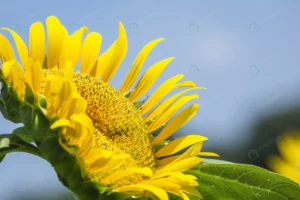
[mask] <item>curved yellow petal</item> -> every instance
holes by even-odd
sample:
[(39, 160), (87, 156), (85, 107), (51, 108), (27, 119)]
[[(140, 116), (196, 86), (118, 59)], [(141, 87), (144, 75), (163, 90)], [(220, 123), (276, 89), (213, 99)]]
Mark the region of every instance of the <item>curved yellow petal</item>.
[(2, 70), (4, 78), (8, 80), (14, 87), (18, 92), (18, 95), (21, 97), (24, 93), (25, 88), (24, 79), (24, 74), (23, 70), (21, 66), (17, 61), (13, 60), (3, 63), (2, 68)]
[(105, 82), (109, 82), (114, 75), (117, 70), (119, 66), (123, 60), (127, 52), (127, 48), (128, 48), (126, 32), (122, 22), (119, 22), (119, 33), (117, 41), (116, 39), (115, 47), (111, 55), (107, 64), (108, 65), (104, 67), (105, 70), (102, 75), (102, 80)]
[(83, 26), (78, 30), (73, 33), (70, 37), (68, 41), (69, 41), (68, 46), (68, 54), (67, 59), (71, 60), (73, 65), (73, 67), (77, 64), (78, 60), (79, 60), (82, 49), (82, 43), (83, 34), (88, 32), (88, 28), (87, 26)]
[(105, 51), (105, 52), (101, 54), (97, 60), (97, 61), (94, 66), (90, 74), (95, 77), (97, 78), (102, 77), (105, 72), (107, 67), (109, 67), (109, 65), (110, 59), (115, 49), (117, 40)]
[(2, 28), (0, 29), (5, 30), (9, 32), (12, 36), (15, 42), (16, 46), (21, 62), (25, 69), (26, 69), (28, 61), (28, 51), (26, 46), (24, 42), (20, 36), (14, 31), (8, 28)]
[(194, 104), (189, 106), (184, 109), (169, 122), (157, 136), (156, 136), (152, 142), (152, 145), (155, 145), (163, 141), (169, 137), (179, 129), (193, 117), (197, 112), (199, 108), (199, 106), (198, 104)]
[[(197, 85), (192, 81), (185, 81), (183, 82), (182, 82), (178, 84), (175, 86), (176, 88), (191, 87), (197, 87)], [(206, 88), (202, 87), (200, 88), (206, 90)]]
[(170, 97), (166, 100), (164, 101), (155, 108), (148, 114), (147, 115), (144, 119), (145, 123), (146, 122), (153, 119), (161, 114), (166, 108), (170, 106), (171, 102), (172, 103), (179, 97), (185, 93), (193, 90), (202, 89), (198, 87), (194, 87), (196, 88), (190, 88), (182, 91)]
[(29, 35), (29, 58), (30, 56), (33, 60), (33, 62), (38, 61), (43, 65), (45, 57), (46, 50), (45, 37), (45, 33), (43, 24), (40, 22), (36, 22), (30, 26)]
[(152, 170), (149, 168), (138, 168), (134, 167), (136, 168), (127, 168), (123, 170), (119, 170), (110, 175), (103, 180), (103, 184), (107, 185), (119, 180), (127, 176), (133, 175), (136, 174), (140, 174), (147, 177), (151, 177), (153, 174)]
[(187, 135), (189, 136), (184, 136), (171, 141), (171, 142), (159, 150), (155, 155), (157, 157), (161, 157), (171, 155), (176, 153), (185, 148), (194, 144), (202, 142), (206, 140), (207, 140), (207, 138), (203, 136), (197, 135)]
[(0, 59), (2, 63), (6, 62), (7, 61), (15, 60), (15, 56), (14, 51), (9, 41), (6, 37), (1, 34), (0, 35)]
[(62, 104), (61, 110), (59, 114), (59, 117), (62, 118), (68, 118), (74, 114), (79, 114), (85, 112), (87, 105), (86, 100), (83, 98), (77, 93), (72, 93), (70, 98), (66, 101), (62, 101), (63, 105)]
[[(112, 151), (108, 151), (101, 149), (97, 148), (99, 149), (92, 149), (84, 158), (85, 163), (88, 165), (94, 164), (93, 163), (98, 161), (100, 159), (107, 161), (113, 154), (113, 152)], [(99, 164), (103, 163), (104, 162), (99, 162)]]
[[(76, 98), (81, 96), (78, 94), (77, 93), (77, 89), (75, 84), (71, 81), (73, 80), (63, 80), (62, 84), (62, 88), (60, 89), (59, 96), (60, 100), (62, 103), (67, 101), (71, 98)], [(76, 96), (70, 96), (73, 94), (77, 94), (78, 95)]]
[(172, 156), (159, 160), (156, 161), (157, 165), (161, 166), (162, 165), (166, 165), (172, 162), (177, 159), (180, 155), (175, 155), (177, 156)]
[(96, 62), (98, 55), (99, 54), (102, 40), (102, 38), (100, 34), (95, 32), (90, 32), (86, 37), (83, 44), (82, 55), (81, 57), (80, 70), (81, 73), (90, 73), (93, 67)]
[(173, 104), (169, 106), (166, 110), (164, 110), (162, 114), (155, 119), (148, 128), (148, 132), (152, 132), (156, 130), (165, 124), (174, 114), (176, 112), (183, 106), (191, 100), (198, 98), (200, 97), (197, 95), (188, 95), (180, 98)]
[(195, 166), (201, 163), (203, 159), (198, 157), (192, 157), (182, 160), (178, 161), (180, 162), (175, 162), (157, 169), (156, 174), (157, 175), (165, 173), (176, 172), (183, 172), (194, 167)]
[(198, 155), (201, 156), (215, 157), (221, 157), (217, 154), (212, 152), (199, 152)]
[(151, 109), (157, 104), (173, 89), (174, 89), (175, 84), (185, 76), (183, 74), (179, 74), (169, 79), (160, 85), (150, 97), (143, 105), (140, 111), (142, 115)]
[(47, 67), (50, 69), (58, 65), (64, 41), (62, 40), (64, 39), (62, 26), (59, 20), (54, 16), (49, 16), (46, 21), (47, 31), (47, 41), (48, 45), (47, 62)]
[(113, 170), (117, 168), (122, 165), (122, 164), (126, 162), (126, 161), (129, 157), (129, 155), (125, 154), (121, 154), (119, 155), (113, 155), (108, 159), (104, 160), (106, 161), (99, 159), (101, 160), (98, 160), (92, 164), (90, 166), (90, 171), (94, 173), (104, 172), (108, 170)]
[(56, 121), (51, 125), (51, 127), (49, 128), (54, 129), (67, 126), (70, 127), (72, 127), (70, 121), (71, 120), (64, 119), (60, 119)]
[(168, 196), (165, 190), (159, 188), (154, 186), (143, 184), (138, 184), (134, 185), (122, 186), (115, 189), (117, 191), (121, 192), (138, 191), (146, 191), (150, 192), (155, 195), (158, 199), (163, 200), (169, 200)]
[(124, 94), (132, 85), (135, 81), (137, 77), (139, 72), (148, 56), (152, 50), (157, 44), (163, 40), (164, 40), (163, 38), (159, 38), (153, 41), (152, 41), (144, 46), (142, 50), (140, 51), (132, 65), (132, 66), (127, 75), (119, 91), (120, 91), (121, 94)]
[(182, 154), (181, 155), (171, 156), (157, 161), (158, 165), (165, 165), (169, 164), (173, 162), (177, 162), (184, 159), (191, 157), (198, 157), (196, 156), (200, 154), (199, 153), (202, 147), (203, 143), (204, 142), (201, 142), (193, 145), (187, 150)]
[(170, 57), (172, 58), (167, 58), (156, 63), (150, 67), (140, 79), (131, 93), (129, 97), (129, 101), (132, 102), (136, 101), (137, 100), (148, 91), (153, 84), (164, 70), (167, 66), (174, 58), (175, 57)]

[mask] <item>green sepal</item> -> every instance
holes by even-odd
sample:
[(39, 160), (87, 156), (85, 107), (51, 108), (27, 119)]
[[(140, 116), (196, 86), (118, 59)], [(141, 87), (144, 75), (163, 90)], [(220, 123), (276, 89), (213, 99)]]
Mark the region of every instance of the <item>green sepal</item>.
[(136, 101), (138, 102), (134, 102), (133, 105), (136, 107), (134, 108), (140, 109), (138, 108), (142, 107), (142, 105), (146, 102), (144, 101)]
[(249, 165), (237, 164), (202, 164), (186, 172), (187, 174), (191, 174), (197, 177), (199, 184), (196, 188), (203, 196), (204, 200), (215, 200), (224, 199), (237, 200), (244, 199), (279, 200), (300, 200), (300, 185), (283, 176), (258, 167)]
[(47, 101), (45, 96), (41, 95), (39, 95), (39, 106), (42, 108), (47, 109)]
[(18, 107), (21, 105), (20, 100), (17, 93), (14, 89), (14, 88), (9, 85), (3, 78), (4, 77), (0, 77), (0, 80), (2, 84), (1, 92), (0, 97), (0, 108), (1, 112), (4, 117), (5, 118), (15, 123), (20, 123), (20, 118), (18, 110)]
[(34, 104), (35, 98), (34, 94), (32, 90), (28, 84), (26, 82), (25, 85), (26, 83), (25, 90), (25, 101), (31, 104), (32, 105)]
[(34, 111), (34, 107), (30, 104), (26, 102), (24, 102), (20, 107), (19, 109), (21, 122), (23, 123), (26, 131), (29, 132), (32, 130), (32, 126)]
[(47, 69), (48, 68), (47, 65), (47, 56), (45, 56), (43, 64), (43, 69)]
[(38, 141), (42, 141), (46, 138), (51, 136), (57, 131), (49, 129), (51, 124), (48, 118), (39, 110), (34, 110), (33, 119), (32, 126), (33, 124), (31, 131), (30, 131)]
[(129, 92), (124, 95), (125, 98), (129, 98), (132, 92)]
[(14, 134), (18, 136), (23, 140), (30, 143), (33, 142), (34, 142), (34, 137), (27, 132), (25, 127), (20, 127), (15, 129), (14, 129), (12, 133), (13, 134)]

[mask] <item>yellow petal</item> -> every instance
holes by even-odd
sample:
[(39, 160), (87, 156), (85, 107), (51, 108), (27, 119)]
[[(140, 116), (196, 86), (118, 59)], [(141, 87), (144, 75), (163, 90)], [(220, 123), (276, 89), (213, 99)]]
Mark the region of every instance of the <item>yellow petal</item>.
[(41, 22), (36, 22), (30, 26), (29, 35), (29, 57), (31, 57), (35, 63), (35, 61), (39, 61), (43, 66), (44, 61), (46, 48), (45, 39), (45, 33), (43, 25)]
[(140, 111), (142, 115), (151, 109), (157, 104), (173, 89), (174, 89), (175, 84), (185, 76), (183, 74), (179, 74), (169, 79), (159, 86), (146, 102), (143, 105)]
[(69, 47), (69, 42), (70, 44), (69, 38), (69, 34), (67, 30), (64, 26), (61, 26), (62, 40), (62, 47), (59, 58), (58, 67), (60, 69), (64, 69), (65, 65), (66, 67), (66, 62), (68, 61), (68, 57), (69, 51), (68, 53)]
[[(90, 165), (95, 162), (99, 159), (102, 159), (106, 161), (113, 155), (113, 152), (112, 151), (108, 151), (98, 148), (100, 149), (92, 149), (84, 158), (85, 163), (88, 165)], [(101, 163), (102, 162), (98, 163), (101, 164)]]
[(197, 155), (202, 156), (215, 157), (221, 157), (217, 154), (212, 152), (199, 152), (199, 154)]
[(53, 95), (59, 94), (60, 91), (63, 83), (62, 78), (58, 77), (59, 76), (50, 75), (48, 76), (47, 77), (45, 88), (45, 92), (44, 92), (46, 97), (49, 98)]
[(192, 146), (186, 151), (183, 154), (169, 157), (165, 158), (161, 160), (159, 160), (156, 162), (160, 165), (165, 165), (169, 164), (173, 162), (177, 162), (184, 159), (191, 157), (197, 157), (202, 147), (203, 143), (201, 142)]
[(48, 50), (47, 63), (47, 67), (50, 69), (58, 65), (62, 49), (63, 45), (63, 31), (62, 26), (59, 20), (54, 16), (49, 16), (46, 21), (48, 42)]
[(143, 95), (147, 92), (157, 79), (167, 66), (174, 58), (175, 57), (170, 57), (172, 58), (167, 58), (156, 63), (150, 67), (140, 79), (136, 85), (129, 98), (129, 102), (133, 102), (137, 100)]
[(45, 96), (47, 99), (47, 109), (50, 116), (52, 117), (57, 115), (57, 111), (59, 107), (60, 109), (61, 103), (59, 100), (59, 93), (61, 89), (63, 82), (61, 77), (58, 77), (53, 75), (49, 75), (46, 79), (46, 83), (44, 91)]
[(155, 174), (153, 177), (152, 176), (150, 181), (153, 182), (152, 180), (157, 181), (161, 180), (165, 180), (167, 182), (171, 182), (181, 186), (182, 187), (194, 186), (198, 186), (199, 185), (197, 181), (197, 177), (196, 177), (192, 175), (188, 175), (181, 172), (166, 172), (164, 173)]
[[(197, 87), (197, 86), (194, 82), (190, 81), (185, 81), (183, 82), (182, 82), (176, 85), (176, 88), (189, 87)], [(206, 90), (206, 88), (202, 87), (202, 89)]]
[[(77, 89), (75, 84), (74, 84), (72, 80), (64, 80), (62, 84), (62, 88), (60, 89), (59, 96), (60, 100), (62, 103), (68, 101), (69, 98), (70, 100), (70, 97), (73, 93), (77, 93)], [(80, 96), (81, 95), (77, 94), (77, 96), (74, 96), (75, 98), (79, 96), (78, 95)], [(72, 96), (71, 98), (73, 98)]]
[(42, 81), (42, 76), (44, 77), (42, 73), (42, 67), (39, 63), (39, 61), (36, 61), (34, 64), (31, 58), (29, 58), (26, 70), (24, 74), (25, 74), (25, 80), (28, 84), (34, 93), (35, 92), (39, 92), (41, 87)]
[(193, 157), (189, 158), (182, 160), (181, 161), (172, 163), (163, 167), (159, 168), (156, 172), (157, 175), (165, 173), (176, 172), (183, 172), (187, 170), (192, 168), (197, 165), (200, 164), (203, 159), (198, 157)]
[(138, 75), (138, 74), (142, 67), (145, 61), (152, 50), (159, 42), (163, 40), (163, 38), (159, 38), (151, 42), (144, 46), (142, 50), (140, 51), (131, 67), (131, 68), (127, 74), (127, 75), (120, 89), (120, 93), (123, 94), (130, 88), (135, 81)]
[(62, 101), (63, 105), (61, 106), (61, 110), (59, 116), (61, 118), (68, 118), (74, 114), (84, 113), (86, 109), (87, 105), (86, 100), (83, 98), (77, 93), (72, 93), (70, 98), (66, 101)]
[(114, 50), (109, 59), (109, 60), (106, 67), (105, 65), (105, 72), (103, 73), (102, 80), (105, 82), (109, 82), (114, 75), (117, 70), (119, 66), (123, 60), (127, 52), (127, 48), (128, 48), (126, 32), (124, 27), (122, 23), (120, 21), (119, 23), (119, 33), (118, 38), (116, 42)]
[(136, 174), (140, 174), (147, 177), (151, 177), (153, 174), (152, 170), (149, 168), (127, 168), (124, 170), (119, 170), (110, 175), (103, 180), (103, 184), (107, 185), (119, 180), (125, 177)]
[(155, 145), (163, 141), (169, 137), (179, 129), (193, 117), (197, 112), (199, 108), (199, 106), (198, 104), (194, 104), (187, 107), (183, 110), (170, 121), (163, 129), (154, 139), (152, 142), (152, 145)]
[(155, 119), (148, 128), (148, 132), (152, 132), (156, 130), (165, 124), (174, 114), (176, 112), (183, 106), (191, 100), (198, 98), (200, 97), (197, 95), (187, 95), (189, 96), (184, 96), (178, 99), (174, 104), (170, 105), (167, 109), (162, 112), (162, 114)]
[(41, 65), (40, 61), (37, 61), (33, 63), (32, 68), (32, 85), (33, 91), (38, 92), (40, 91), (42, 84), (42, 83), (44, 76), (42, 70), (42, 63)]
[(207, 138), (203, 136), (197, 135), (187, 135), (189, 136), (184, 136), (171, 141), (171, 142), (159, 150), (155, 155), (155, 157), (161, 157), (170, 155), (174, 154), (187, 147), (194, 144), (207, 140)]
[(177, 159), (180, 155), (176, 155), (178, 156), (173, 156), (169, 157), (159, 160), (156, 161), (156, 162), (159, 166), (164, 165), (166, 165), (172, 162)]
[(80, 67), (80, 72), (83, 73), (90, 73), (93, 67), (96, 62), (98, 55), (99, 54), (102, 40), (102, 38), (100, 34), (95, 32), (90, 32), (86, 37), (84, 41), (82, 52)]
[(115, 189), (117, 191), (121, 192), (138, 191), (146, 191), (150, 192), (155, 195), (158, 199), (163, 200), (169, 200), (167, 193), (165, 192), (166, 191), (157, 187), (144, 184), (137, 184), (135, 185), (122, 186)]
[(100, 55), (91, 72), (91, 75), (97, 78), (102, 77), (105, 72), (107, 67), (109, 67), (109, 65), (110, 59), (112, 55), (116, 45), (116, 40), (104, 53)]
[(14, 31), (8, 28), (2, 28), (2, 30), (4, 30), (9, 31), (13, 38), (15, 42), (21, 62), (25, 69), (26, 69), (28, 60), (28, 51), (26, 46), (24, 42), (20, 36)]
[(190, 91), (200, 89), (199, 87), (194, 87), (196, 88), (190, 88), (182, 91), (168, 98), (168, 99), (164, 101), (149, 113), (144, 119), (145, 123), (146, 122), (153, 119), (161, 114), (166, 108), (170, 106), (171, 103), (179, 97), (185, 93)]
[(129, 155), (125, 154), (122, 154), (118, 155), (112, 155), (109, 159), (105, 160), (98, 160), (95, 162), (90, 166), (90, 170), (94, 173), (100, 173), (100, 172), (104, 173), (108, 171), (110, 171), (116, 169), (126, 162), (126, 161), (129, 157)]
[(3, 75), (6, 80), (8, 80), (8, 82), (12, 84), (17, 91), (19, 96), (21, 97), (24, 93), (25, 88), (24, 79), (24, 74), (23, 70), (21, 66), (17, 61), (13, 60), (12, 61), (8, 61), (4, 63), (3, 62), (2, 69)]
[(15, 60), (15, 56), (14, 51), (9, 41), (6, 37), (1, 34), (0, 35), (0, 59), (2, 63), (6, 62), (7, 61)]
[(75, 138), (74, 143), (79, 146), (81, 155), (85, 155), (86, 153), (90, 151), (94, 144), (93, 139), (94, 139), (93, 134), (94, 127), (93, 126), (92, 120), (84, 113), (81, 113), (77, 114), (73, 114), (71, 117), (71, 121), (75, 130)]
[(88, 30), (87, 26), (83, 26), (78, 30), (76, 31), (70, 36), (68, 46), (68, 54), (67, 59), (71, 60), (74, 67), (78, 61), (82, 50), (82, 42), (83, 34), (88, 32)]
[(72, 127), (70, 121), (66, 119), (60, 119), (56, 121), (51, 125), (51, 127), (49, 128), (54, 129), (67, 126), (70, 127)]

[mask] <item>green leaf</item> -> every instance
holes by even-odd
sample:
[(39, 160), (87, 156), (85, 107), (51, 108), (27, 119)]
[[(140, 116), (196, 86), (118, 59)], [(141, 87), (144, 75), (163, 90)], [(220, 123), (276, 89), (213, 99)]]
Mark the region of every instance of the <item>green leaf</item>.
[(27, 132), (25, 127), (18, 127), (20, 128), (15, 128), (17, 129), (13, 130), (12, 134), (16, 134), (18, 136), (23, 140), (30, 143), (33, 142), (34, 142), (34, 137), (30, 134)]
[(192, 174), (198, 178), (199, 185), (197, 188), (199, 192), (203, 195), (204, 200), (222, 200), (220, 199), (240, 200), (244, 199), (255, 200), (300, 200), (300, 185), (283, 176), (258, 167), (248, 165), (236, 164), (203, 164), (187, 172), (188, 174)]
[(7, 153), (16, 152), (24, 152), (32, 154), (37, 156), (42, 157), (41, 153), (39, 151), (36, 147), (29, 143), (23, 140), (15, 134), (0, 134), (0, 162), (1, 162)]

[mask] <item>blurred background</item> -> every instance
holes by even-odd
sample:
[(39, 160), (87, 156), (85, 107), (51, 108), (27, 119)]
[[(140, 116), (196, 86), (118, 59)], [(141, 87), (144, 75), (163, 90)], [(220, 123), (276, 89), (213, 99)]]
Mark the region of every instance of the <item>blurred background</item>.
[[(152, 88), (149, 94), (163, 81), (173, 75), (184, 73), (186, 79), (195, 81), (198, 85), (207, 87), (209, 91), (200, 91), (201, 98), (197, 100), (201, 105), (200, 112), (186, 125), (178, 132), (176, 136), (193, 133), (197, 133), (209, 137), (209, 141), (205, 143), (204, 150), (217, 152), (223, 160), (228, 160), (234, 162), (254, 164), (266, 168), (265, 158), (269, 155), (277, 152), (276, 145), (278, 136), (287, 130), (300, 128), (300, 92), (299, 88), (300, 82), (300, 36), (300, 26), (299, 17), (300, 1), (292, 0), (259, 0), (243, 1), (191, 0), (187, 1), (171, 0), (160, 1), (156, 0), (140, 1), (136, 0), (86, 1), (67, 0), (37, 1), (32, 0), (22, 1), (13, 0), (9, 1), (1, 1), (0, 26), (12, 28), (28, 41), (28, 31), (30, 24), (36, 21), (44, 21), (48, 15), (56, 15), (71, 33), (83, 25), (88, 25), (90, 31), (101, 32), (103, 39), (102, 52), (114, 41), (118, 33), (118, 19), (124, 23), (129, 41), (129, 49), (126, 57), (111, 83), (118, 89), (139, 50), (148, 42), (159, 37), (167, 39), (159, 44), (151, 54), (145, 64), (143, 71), (152, 64), (161, 59), (171, 56), (176, 57)], [(58, 180), (54, 171), (50, 165), (39, 158), (23, 153), (8, 154), (0, 165), (0, 200), (75, 199)], [(1, 132), (10, 133), (17, 125), (5, 120), (1, 116), (0, 120)]]

